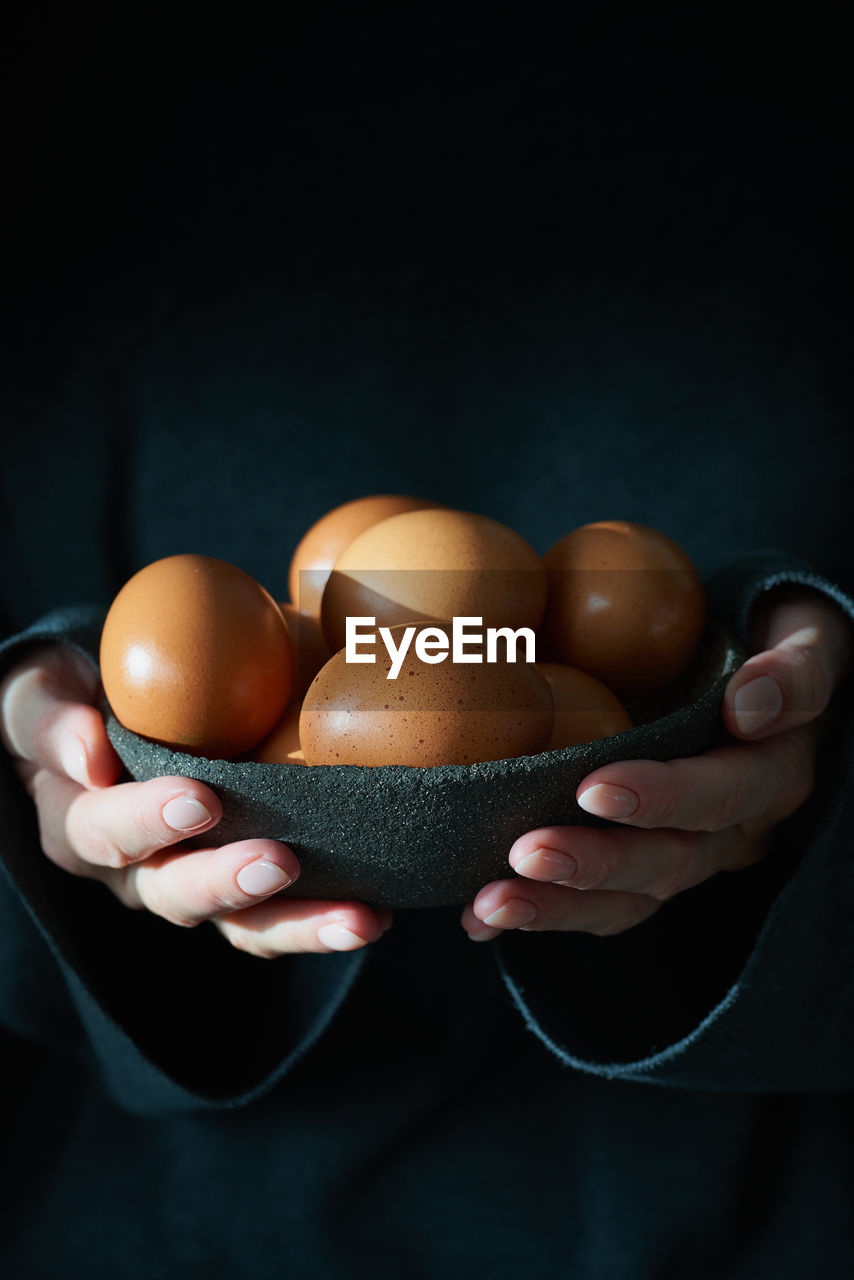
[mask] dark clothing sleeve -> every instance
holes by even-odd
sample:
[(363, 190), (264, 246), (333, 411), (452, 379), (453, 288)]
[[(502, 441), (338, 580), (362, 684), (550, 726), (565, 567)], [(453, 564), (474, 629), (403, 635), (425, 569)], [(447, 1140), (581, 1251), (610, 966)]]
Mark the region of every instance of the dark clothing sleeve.
[[(670, 901), (652, 920), (616, 938), (508, 932), (495, 945), (504, 980), (527, 1026), (562, 1063), (593, 1075), (695, 1089), (738, 1092), (851, 1090), (854, 1086), (854, 864), (849, 850), (854, 808), (851, 762), (854, 754), (854, 707), (849, 687), (836, 692), (838, 715), (821, 748), (813, 794), (805, 806), (777, 828), (771, 850), (756, 867), (720, 875)], [(768, 554), (746, 557), (719, 573), (708, 586), (713, 614), (735, 627), (746, 645), (752, 607), (766, 592), (789, 585), (807, 586), (835, 602), (849, 619), (854, 619), (854, 599), (808, 566)]]
[[(40, 849), (34, 805), (17, 779), (9, 755), (2, 753), (3, 824), (0, 905), (5, 924), (0, 934), (0, 1015), (11, 1032), (79, 1059), (93, 1059), (112, 1098), (130, 1110), (167, 1112), (211, 1106), (240, 1106), (271, 1087), (317, 1038), (347, 994), (364, 960), (363, 953), (331, 955), (318, 965), (313, 957), (290, 956), (285, 964), (265, 965), (232, 949), (210, 925), (184, 931), (146, 912), (129, 911), (101, 884), (69, 875), (50, 862)], [(81, 607), (54, 612), (0, 646), (3, 669), (35, 644), (57, 640), (95, 660), (105, 610)], [(232, 1052), (232, 1039), (250, 1026), (241, 1054)]]

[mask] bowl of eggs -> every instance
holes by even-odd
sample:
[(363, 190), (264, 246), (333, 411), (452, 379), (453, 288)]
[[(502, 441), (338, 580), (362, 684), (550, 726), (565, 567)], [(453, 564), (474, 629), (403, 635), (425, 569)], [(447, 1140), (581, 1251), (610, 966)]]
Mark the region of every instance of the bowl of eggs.
[(488, 881), (513, 875), (506, 858), (513, 841), (528, 830), (552, 824), (606, 825), (576, 805), (577, 786), (593, 769), (620, 759), (669, 759), (701, 753), (725, 736), (719, 712), (727, 680), (746, 657), (735, 637), (707, 613), (703, 582), (686, 553), (665, 534), (633, 522), (601, 521), (571, 530), (540, 557), (522, 536), (498, 520), (416, 498), (382, 494), (353, 500), (325, 514), (301, 539), (290, 562), (287, 599), (280, 599), (237, 566), (212, 557), (179, 553), (145, 566), (122, 587), (110, 606), (101, 636), (100, 663), (108, 735), (131, 779), (176, 775), (197, 778), (217, 791), (224, 809), (220, 823), (197, 842), (221, 844), (256, 836), (286, 842), (300, 858), (301, 876), (285, 893), (300, 898), (358, 900), (376, 907), (415, 908), (464, 904)]

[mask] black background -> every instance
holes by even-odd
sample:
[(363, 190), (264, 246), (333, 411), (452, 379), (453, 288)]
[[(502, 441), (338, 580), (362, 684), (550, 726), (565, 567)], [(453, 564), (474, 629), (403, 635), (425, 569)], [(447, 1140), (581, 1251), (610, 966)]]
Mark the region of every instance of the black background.
[[(272, 523), (250, 513), (252, 492), (236, 453), (205, 495), (158, 495), (141, 480), (136, 506), (165, 518), (116, 558), (107, 583), (86, 576), (87, 550), (61, 566), (59, 591), (35, 591), (21, 618), (46, 602), (105, 596), (128, 571), (197, 537), (197, 549), (237, 558), (223, 532), (248, 519), (248, 568), (266, 582), (309, 523), (337, 502), (368, 491), (413, 489), (477, 510), (483, 460), (496, 460), (481, 509), (516, 526), (540, 550), (579, 522), (616, 516), (665, 523), (705, 570), (738, 551), (769, 547), (814, 557), (823, 571), (847, 581), (850, 484), (848, 97), (841, 33), (823, 17), (682, 7), (466, 5), (456, 11), (422, 5), (286, 6), (272, 25), (245, 15), (214, 23), (125, 14), (97, 22), (33, 7), (10, 24), (5, 45), (8, 247), (6, 293), (11, 489), (77, 487), (84, 507), (101, 456), (116, 449), (147, 395), (186, 427), (189, 454), (209, 454), (244, 430), (237, 411), (217, 425), (221, 405), (246, 403), (246, 430), (275, 458), (263, 413), (288, 423), (294, 448), (281, 465), (296, 477)], [(76, 516), (34, 500), (31, 524), (54, 539)], [(86, 453), (67, 443), (95, 417), (109, 425)], [(98, 405), (64, 412), (82, 386)], [(585, 459), (575, 476), (567, 446)]]

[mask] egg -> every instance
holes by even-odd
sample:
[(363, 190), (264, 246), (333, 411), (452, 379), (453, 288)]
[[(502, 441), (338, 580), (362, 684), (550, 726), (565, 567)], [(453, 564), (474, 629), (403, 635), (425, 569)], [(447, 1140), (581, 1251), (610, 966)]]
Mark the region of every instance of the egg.
[(286, 709), (293, 683), (293, 654), (287, 626), (277, 603), (261, 584), (235, 565), (213, 557), (179, 553), (146, 565), (121, 588), (108, 610), (100, 642), (101, 677), (105, 695), (118, 721), (131, 731), (177, 750), (218, 758), (233, 758), (257, 744), (272, 728)]
[(541, 560), (529, 543), (511, 528), (487, 516), (438, 507), (395, 515), (376, 524), (354, 539), (338, 559), (324, 591), (321, 616), (324, 633), (334, 651), (345, 646), (347, 617), (375, 617), (378, 625), (392, 627), (405, 621), (451, 621), (455, 616), (481, 618), (484, 626), (537, 629), (546, 604), (546, 575)]
[[(441, 663), (421, 660), (412, 641), (396, 678), (388, 678), (393, 665), (384, 646), (376, 648), (374, 663), (347, 663), (345, 649), (336, 653), (317, 675), (305, 697), (299, 723), (300, 740), (308, 765), (414, 766), (461, 765), (538, 753), (546, 745), (553, 725), (554, 705), (547, 681), (531, 661), (455, 663), (449, 653)], [(407, 627), (403, 625), (389, 629), (393, 646), (400, 647)], [(435, 632), (448, 638), (448, 629), (434, 628)]]
[(319, 618), (299, 612), (292, 602), (278, 602), (289, 632), (294, 658), (294, 680), (292, 697), (301, 698), (319, 670), (331, 656), (331, 652), (323, 634)]
[(555, 705), (554, 726), (545, 750), (549, 751), (591, 742), (633, 727), (633, 722), (619, 698), (596, 678), (576, 668), (557, 663), (540, 662), (537, 666), (549, 685)]
[(356, 537), (379, 521), (396, 514), (438, 505), (426, 499), (400, 495), (375, 495), (358, 498), (344, 503), (329, 511), (307, 530), (296, 547), (289, 566), (288, 585), (291, 600), (301, 613), (319, 617), (323, 590), (335, 561)]
[(593, 675), (621, 697), (645, 696), (663, 689), (680, 676), (699, 647), (705, 624), (705, 593), (700, 575), (685, 551), (663, 533), (638, 523), (604, 520), (577, 528), (555, 543), (542, 558), (548, 575), (548, 604), (540, 635), (542, 643), (538, 657), (562, 662)]
[(282, 718), (269, 734), (250, 752), (248, 758), (254, 762), (306, 765), (305, 757), (299, 741), (299, 721), (302, 703), (296, 702), (291, 705)]

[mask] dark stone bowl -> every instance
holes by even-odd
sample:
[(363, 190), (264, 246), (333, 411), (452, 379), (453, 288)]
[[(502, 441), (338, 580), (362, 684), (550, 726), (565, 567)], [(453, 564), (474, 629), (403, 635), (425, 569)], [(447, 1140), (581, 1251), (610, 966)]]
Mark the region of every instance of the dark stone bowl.
[(221, 822), (196, 842), (210, 846), (252, 837), (273, 838), (287, 843), (298, 855), (303, 872), (287, 895), (303, 898), (355, 899), (377, 907), (416, 908), (465, 904), (488, 881), (513, 875), (506, 858), (515, 839), (528, 830), (551, 824), (609, 825), (579, 809), (574, 796), (581, 780), (599, 766), (623, 759), (670, 759), (699, 754), (727, 737), (719, 716), (725, 684), (746, 656), (735, 640), (718, 624), (710, 623), (696, 657), (683, 677), (655, 700), (628, 707), (636, 726), (609, 738), (542, 754), (464, 766), (414, 767), (303, 766), (215, 760), (174, 752), (124, 729), (106, 707), (108, 735), (132, 779), (176, 774), (195, 778), (214, 788), (224, 805)]

